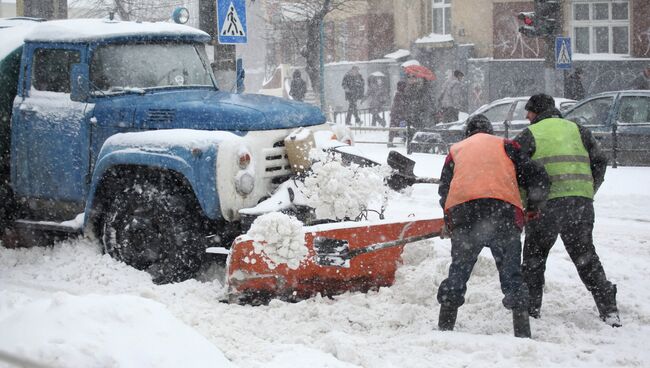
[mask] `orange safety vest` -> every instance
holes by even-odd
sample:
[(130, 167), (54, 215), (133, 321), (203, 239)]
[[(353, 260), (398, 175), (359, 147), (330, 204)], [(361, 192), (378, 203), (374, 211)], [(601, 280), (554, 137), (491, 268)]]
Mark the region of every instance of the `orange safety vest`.
[(518, 208), (523, 210), (516, 174), (515, 166), (505, 151), (504, 139), (489, 134), (479, 133), (451, 146), (450, 151), (454, 164), (454, 172), (444, 210), (447, 211), (454, 206), (477, 199), (488, 198), (501, 200), (512, 204)]

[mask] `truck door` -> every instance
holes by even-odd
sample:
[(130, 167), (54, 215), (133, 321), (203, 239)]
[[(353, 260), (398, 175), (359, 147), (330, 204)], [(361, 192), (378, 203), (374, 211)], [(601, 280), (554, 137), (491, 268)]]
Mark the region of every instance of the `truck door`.
[[(12, 129), (12, 180), (17, 198), (29, 200), (31, 210), (38, 206), (34, 203), (39, 201), (46, 204), (65, 203), (73, 207), (68, 211), (82, 211), (86, 188), (86, 176), (88, 172), (89, 133), (88, 124), (85, 118), (86, 103), (74, 102), (70, 99), (70, 72), (72, 64), (79, 63), (83, 56), (83, 49), (74, 46), (62, 47), (38, 46), (27, 47), (23, 62), (28, 64), (22, 73), (22, 88), (14, 102)], [(31, 58), (31, 63), (25, 61)]]

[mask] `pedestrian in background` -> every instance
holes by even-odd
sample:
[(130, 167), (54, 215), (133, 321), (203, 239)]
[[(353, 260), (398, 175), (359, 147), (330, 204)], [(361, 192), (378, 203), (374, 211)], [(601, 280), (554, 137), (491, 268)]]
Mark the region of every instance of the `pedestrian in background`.
[(441, 94), (439, 98), (439, 105), (441, 106), (442, 114), (442, 122), (451, 122), (459, 120), (458, 116), (463, 104), (463, 98), (462, 81), (465, 74), (458, 70), (455, 70), (452, 75), (443, 85)]
[(632, 89), (641, 90), (650, 90), (650, 65), (649, 65), (644, 68), (644, 69), (641, 74), (632, 81)]
[(524, 245), (522, 271), (529, 290), (529, 315), (539, 319), (545, 280), (544, 275), (549, 252), (559, 235), (585, 286), (591, 292), (602, 320), (613, 327), (621, 326), (616, 300), (617, 287), (607, 279), (593, 243), (593, 233), (594, 216), (593, 197), (604, 180), (607, 163), (607, 159), (591, 132), (586, 128), (563, 118), (555, 106), (554, 100), (550, 95), (540, 94), (531, 97), (525, 106), (530, 126), (522, 131), (514, 140), (521, 145), (524, 153), (535, 161), (543, 164), (550, 178), (551, 184), (547, 205), (540, 213), (539, 217), (528, 222), (525, 229), (526, 236)]
[(292, 76), (292, 80), (290, 86), (290, 90), (289, 94), (294, 100), (299, 101), (303, 101), (307, 91), (307, 86), (306, 81), (301, 78), (301, 73), (299, 70), (295, 70)]
[(362, 99), (365, 93), (365, 81), (361, 75), (357, 66), (353, 66), (345, 75), (342, 81), (342, 86), (345, 93), (345, 98), (349, 104), (348, 110), (346, 116), (346, 124), (349, 126), (353, 115), (355, 118), (355, 122), (360, 125), (361, 121), (359, 116), (357, 102)]
[(519, 190), (520, 186), (529, 192), (526, 211), (533, 214), (542, 207), (548, 193), (549, 179), (542, 166), (533, 162), (521, 152), (519, 144), (493, 135), (493, 127), (486, 116), (479, 114), (471, 118), (466, 127), (464, 140), (452, 145), (442, 170), (439, 188), (440, 202), (445, 214), (445, 223), (451, 234), (451, 263), (448, 276), (439, 286), (437, 299), (440, 304), (439, 330), (453, 330), (458, 309), (465, 301), (466, 286), (481, 250), (485, 247), (489, 247), (495, 260), (504, 297), (502, 301), (506, 308), (513, 311), (514, 335), (518, 337), (531, 337), (528, 310), (528, 290), (522, 279), (521, 268), (521, 232), (524, 225), (524, 209)]
[(383, 85), (383, 81), (381, 76), (370, 76), (368, 79), (368, 103), (369, 111), (371, 114), (371, 126), (379, 126), (386, 127), (386, 121), (382, 116), (383, 110), (387, 103), (386, 96)]
[[(390, 127), (393, 128), (402, 127), (406, 127), (406, 109), (407, 107), (405, 95), (406, 83), (405, 81), (398, 81), (396, 88), (396, 92), (394, 96), (391, 108), (390, 115)], [(394, 147), (393, 139), (398, 135), (398, 131), (389, 131), (388, 143), (388, 147)]]
[(583, 68), (577, 67), (573, 73), (567, 77), (564, 87), (564, 97), (569, 99), (578, 100), (582, 100), (585, 96), (585, 91), (582, 82), (581, 78), (583, 74)]
[(404, 95), (406, 108), (404, 116), (407, 124), (407, 153), (410, 154), (411, 150), (410, 143), (415, 133), (424, 129), (433, 127), (434, 121), (435, 104), (432, 91), (431, 81), (417, 76), (413, 74), (407, 74), (407, 80)]

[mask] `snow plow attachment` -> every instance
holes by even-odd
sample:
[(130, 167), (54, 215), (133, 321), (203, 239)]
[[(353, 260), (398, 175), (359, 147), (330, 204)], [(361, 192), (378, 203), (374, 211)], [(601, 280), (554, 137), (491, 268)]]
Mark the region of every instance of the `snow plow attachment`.
[(317, 295), (330, 296), (350, 291), (360, 291), (364, 292), (393, 284), (397, 267), (401, 261), (401, 254), (405, 243), (433, 237), (439, 235), (444, 223), (443, 219), (424, 219), (399, 222), (342, 222), (304, 227), (304, 245), (307, 249), (298, 266), (293, 268), (286, 264), (272, 264), (265, 255), (263, 242), (256, 243), (249, 235), (242, 235), (233, 242), (227, 262), (226, 279), (227, 294), (225, 301), (244, 304), (264, 304), (273, 298), (289, 301), (298, 301)]

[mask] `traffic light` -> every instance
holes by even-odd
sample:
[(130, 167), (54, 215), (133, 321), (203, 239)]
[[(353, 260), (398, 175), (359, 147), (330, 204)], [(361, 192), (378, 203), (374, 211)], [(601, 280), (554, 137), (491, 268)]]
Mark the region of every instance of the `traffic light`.
[(538, 37), (539, 35), (537, 28), (536, 19), (535, 20), (536, 15), (535, 12), (522, 12), (518, 14), (518, 19), (523, 23), (519, 28), (519, 32), (528, 37)]
[(534, 12), (522, 12), (518, 14), (518, 19), (523, 23), (519, 28), (519, 32), (528, 37), (532, 37), (553, 36), (559, 33), (560, 29), (559, 25), (561, 21), (561, 0), (534, 0)]
[(558, 27), (561, 21), (561, 0), (535, 0), (535, 13), (538, 20), (538, 25), (537, 29), (539, 34), (552, 36), (558, 34), (561, 27)]

